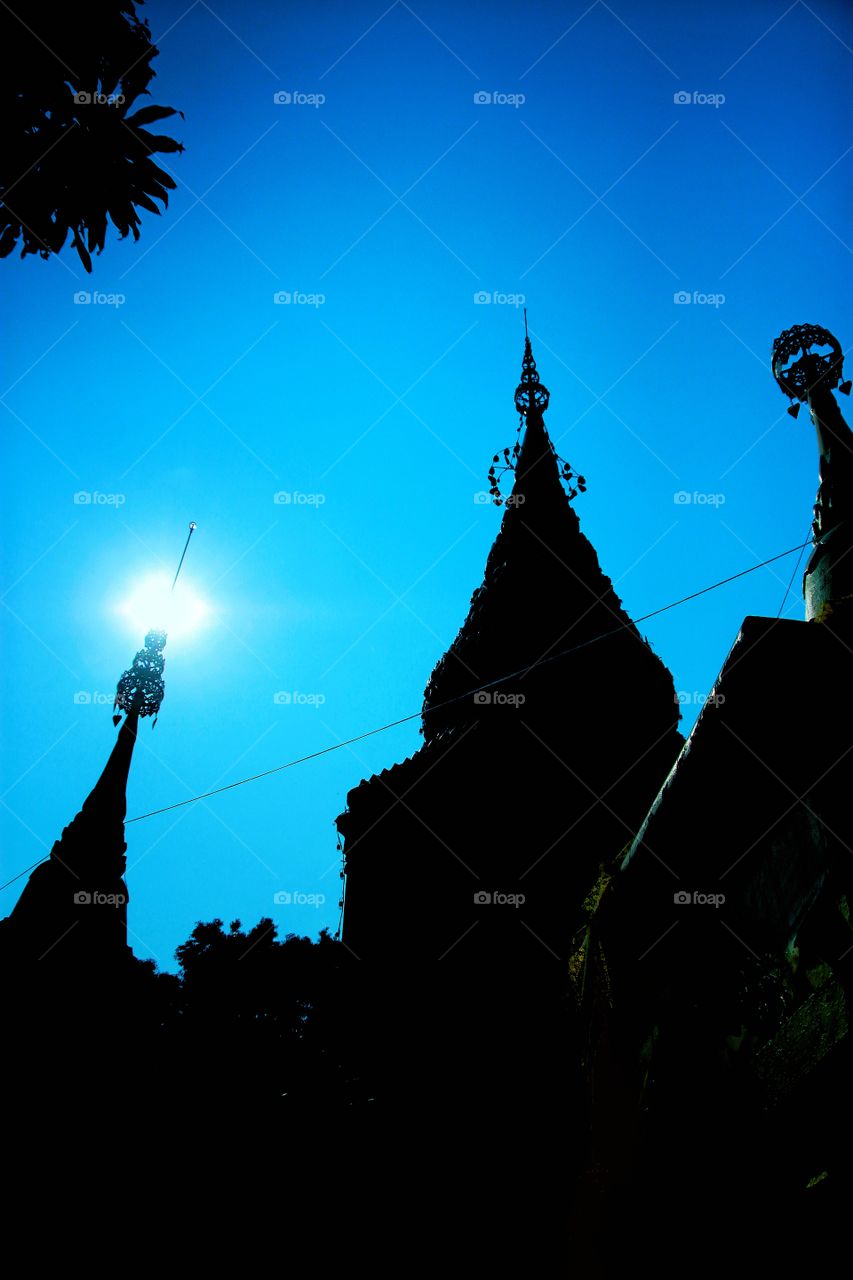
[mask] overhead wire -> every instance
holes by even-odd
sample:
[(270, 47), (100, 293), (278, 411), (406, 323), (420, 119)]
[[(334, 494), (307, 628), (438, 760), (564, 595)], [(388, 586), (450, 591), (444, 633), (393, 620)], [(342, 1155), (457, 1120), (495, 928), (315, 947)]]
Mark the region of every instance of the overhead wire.
[[(544, 656), (533, 663), (475, 687), (440, 703), (425, 707), (349, 738), (247, 777), (156, 809), (126, 820), (126, 826), (212, 797), (287, 770), (353, 745), (366, 739), (446, 708), (458, 702), (522, 676), (549, 663), (566, 658), (579, 651), (638, 625), (752, 573), (798, 551), (801, 559), (804, 548), (812, 543), (810, 538), (807, 542), (798, 545), (649, 612), (638, 618), (601, 633), (565, 650)], [(0, 892), (43, 861), (47, 861), (46, 857), (26, 868), (0, 887)]]

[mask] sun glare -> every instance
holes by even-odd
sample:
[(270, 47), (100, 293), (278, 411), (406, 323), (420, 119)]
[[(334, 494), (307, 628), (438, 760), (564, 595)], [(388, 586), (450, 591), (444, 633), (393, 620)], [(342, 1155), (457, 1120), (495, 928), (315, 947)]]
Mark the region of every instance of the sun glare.
[(170, 578), (165, 574), (153, 574), (138, 583), (118, 607), (118, 614), (135, 636), (141, 641), (145, 633), (153, 629), (166, 631), (171, 639), (186, 638), (197, 632), (211, 614), (210, 605), (194, 592), (190, 583), (180, 578), (173, 593)]

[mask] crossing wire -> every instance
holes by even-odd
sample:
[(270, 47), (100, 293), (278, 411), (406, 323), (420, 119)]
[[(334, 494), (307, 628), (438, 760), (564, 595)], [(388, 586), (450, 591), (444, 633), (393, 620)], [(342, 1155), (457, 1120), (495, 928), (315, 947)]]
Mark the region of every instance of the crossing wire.
[[(602, 633), (568, 649), (544, 657), (529, 665), (485, 683), (434, 706), (423, 708), (347, 739), (248, 777), (126, 820), (126, 826), (215, 796), (314, 760), (447, 707), (513, 679), (520, 677), (549, 663), (566, 658), (589, 646), (629, 629), (748, 575), (795, 552), (802, 554), (803, 549), (812, 543), (810, 539), (805, 542), (649, 612), (634, 620)], [(45, 857), (19, 873), (0, 887), (1, 891), (49, 858)]]

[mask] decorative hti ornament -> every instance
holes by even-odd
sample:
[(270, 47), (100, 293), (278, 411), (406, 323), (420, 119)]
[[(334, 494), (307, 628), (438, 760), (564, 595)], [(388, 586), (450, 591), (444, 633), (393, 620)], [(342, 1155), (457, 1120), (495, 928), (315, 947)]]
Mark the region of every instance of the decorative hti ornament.
[(515, 407), (522, 418), (526, 417), (532, 408), (542, 413), (547, 409), (550, 397), (549, 391), (540, 381), (527, 329), (527, 312), (525, 307), (524, 312), (525, 334), (525, 344), (520, 382), (515, 391), (514, 398)]
[[(165, 660), (162, 651), (168, 638), (165, 630), (153, 629), (146, 634), (143, 647), (135, 656), (131, 668), (125, 671), (119, 679), (114, 706), (113, 723), (118, 726), (122, 713), (129, 714), (134, 711), (141, 717), (154, 716), (152, 727), (156, 724), (160, 707), (165, 694), (163, 675)], [(181, 572), (191, 539), (197, 527), (196, 522), (190, 521), (188, 534), (171, 588), (173, 593)]]
[[(851, 381), (842, 381), (843, 354), (840, 344), (833, 334), (819, 325), (796, 325), (782, 332), (772, 343), (772, 371), (779, 387), (792, 402), (787, 411), (796, 419), (800, 403), (806, 403), (816, 391), (830, 392), (837, 387), (843, 394), (850, 395)], [(828, 347), (829, 351), (816, 351), (817, 347)]]
[[(540, 417), (548, 407), (550, 396), (549, 390), (540, 381), (527, 329), (527, 312), (524, 308), (525, 340), (521, 379), (514, 393), (514, 403), (519, 415), (518, 433), (531, 417)], [(494, 504), (499, 506), (509, 501), (501, 494), (500, 481), (507, 472), (515, 474), (521, 447), (519, 439), (511, 448), (504, 448), (501, 454), (494, 455), (488, 474), (489, 492)], [(567, 486), (569, 501), (586, 490), (585, 477), (574, 472), (570, 464), (558, 454), (550, 438), (546, 436), (547, 445), (558, 463), (560, 477)]]
[(780, 334), (773, 343), (771, 366), (776, 383), (791, 402), (788, 412), (796, 418), (801, 403), (807, 404), (816, 433), (819, 457), (819, 484), (812, 527), (815, 546), (803, 579), (807, 619), (823, 621), (830, 617), (849, 617), (853, 611), (853, 435), (841, 412), (834, 391), (850, 395), (851, 381), (843, 381), (843, 351), (837, 337), (819, 325), (796, 325)]
[(167, 639), (165, 631), (152, 630), (146, 634), (143, 648), (137, 652), (131, 667), (123, 673), (118, 682), (114, 706), (113, 723), (117, 726), (123, 713), (137, 712), (140, 717), (154, 716), (153, 726), (157, 721), (157, 717), (165, 693), (163, 675), (165, 660), (162, 651)]

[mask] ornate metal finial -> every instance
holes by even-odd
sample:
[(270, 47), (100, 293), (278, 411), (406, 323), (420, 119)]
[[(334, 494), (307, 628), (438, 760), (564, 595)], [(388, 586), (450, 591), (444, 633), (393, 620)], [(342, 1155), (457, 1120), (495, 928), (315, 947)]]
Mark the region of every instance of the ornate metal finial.
[[(837, 387), (843, 394), (850, 394), (851, 381), (842, 382), (843, 356), (841, 345), (832, 333), (820, 326), (807, 324), (794, 326), (782, 332), (772, 343), (772, 373), (781, 390), (792, 402), (787, 412), (796, 418), (799, 412), (799, 404), (808, 402), (810, 395), (819, 389), (830, 392)], [(814, 349), (819, 347), (830, 349), (822, 352)], [(799, 353), (800, 359), (794, 359)]]
[(548, 389), (540, 382), (527, 329), (527, 312), (524, 308), (525, 344), (522, 368), (521, 380), (515, 391), (514, 400), (516, 409), (522, 417), (526, 417), (532, 407), (543, 413), (547, 408), (550, 396)]
[[(519, 436), (532, 408), (543, 414), (547, 408), (550, 396), (548, 389), (540, 382), (527, 329), (527, 312), (524, 308), (525, 344), (521, 380), (515, 392), (515, 406), (520, 416), (518, 428)], [(501, 492), (500, 483), (507, 472), (518, 478), (522, 452), (521, 443), (518, 439), (511, 448), (504, 448), (502, 454), (494, 454), (488, 474), (489, 494), (494, 505), (520, 505), (526, 501), (526, 494), (514, 492), (505, 498)], [(528, 455), (526, 465), (528, 469), (538, 460), (540, 451), (547, 450), (556, 462), (560, 479), (565, 483), (569, 500), (586, 491), (586, 479), (574, 471), (571, 465), (558, 454), (542, 423), (542, 436), (534, 446), (535, 456)], [(524, 439), (530, 439), (529, 422)]]
[(843, 352), (836, 336), (818, 325), (794, 325), (773, 341), (771, 365), (775, 381), (791, 402), (788, 412), (796, 418), (801, 402), (808, 405), (809, 415), (816, 432), (819, 457), (819, 484), (812, 527), (814, 547), (802, 581), (807, 621), (835, 623), (853, 617), (853, 441), (853, 433), (843, 417), (834, 390), (850, 395), (851, 381), (843, 381)]
[(134, 710), (142, 717), (154, 715), (154, 725), (165, 693), (163, 675), (165, 660), (162, 651), (167, 639), (165, 631), (152, 630), (145, 635), (144, 646), (136, 655), (131, 668), (125, 671), (118, 681), (114, 709), (113, 721), (116, 726), (120, 722), (122, 712), (126, 714)]
[[(114, 706), (113, 724), (118, 725), (122, 713), (137, 712), (140, 717), (154, 716), (153, 725), (156, 725), (158, 713), (165, 694), (163, 675), (165, 661), (162, 651), (168, 638), (164, 630), (153, 629), (146, 634), (143, 647), (135, 656), (131, 668), (125, 671), (119, 679)], [(174, 592), (193, 534), (197, 528), (196, 521), (190, 521), (188, 529), (188, 534), (171, 588)]]

